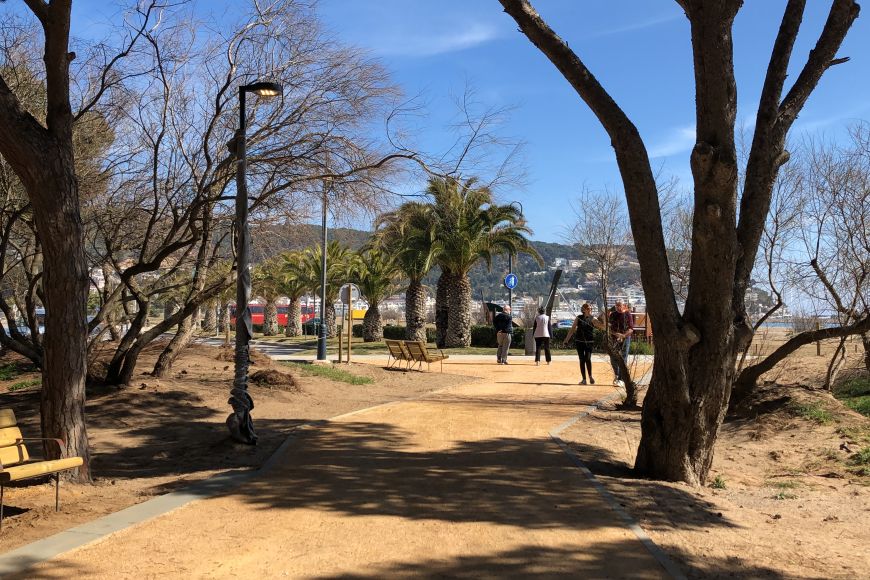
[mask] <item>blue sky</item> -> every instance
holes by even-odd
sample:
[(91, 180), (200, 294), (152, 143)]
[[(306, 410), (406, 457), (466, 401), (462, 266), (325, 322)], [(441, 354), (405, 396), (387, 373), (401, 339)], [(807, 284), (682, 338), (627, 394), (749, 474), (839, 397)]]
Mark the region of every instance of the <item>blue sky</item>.
[[(513, 108), (501, 132), (525, 143), (521, 160), (528, 174), (524, 187), (499, 191), (501, 201), (521, 201), (537, 240), (560, 241), (573, 215), (571, 204), (582, 188), (622, 190), (609, 139), (589, 110), (549, 61), (522, 36), (496, 0), (321, 0), (318, 9), (326, 28), (341, 41), (360, 47), (381, 61), (408, 95), (420, 95), (427, 108), (426, 130), (418, 136), (419, 145), (431, 151), (443, 150), (453, 139), (448, 125), (456, 118), (455, 96), (471, 85), (481, 105)], [(687, 155), (694, 141), (693, 77), (688, 23), (674, 0), (612, 0), (605, 2), (573, 0), (534, 0), (537, 10), (580, 56), (638, 126), (656, 167), (666, 175), (676, 175), (686, 189), (691, 184)], [(853, 59), (828, 71), (792, 131), (793, 138), (810, 133), (837, 139), (849, 122), (870, 117), (870, 14), (864, 14), (855, 24), (839, 54)], [(736, 21), (734, 38), (740, 119), (751, 127), (762, 80), (785, 0), (747, 0)], [(74, 0), (73, 35), (101, 38), (100, 24), (118, 14), (117, 5), (93, 0)], [(790, 78), (794, 78), (821, 30), (830, 1), (811, 0), (794, 53)], [(240, 10), (240, 1), (198, 0), (197, 11), (218, 13)], [(409, 189), (422, 188), (424, 184), (408, 184)]]
[[(537, 239), (558, 242), (573, 213), (569, 204), (584, 186), (595, 189), (607, 187), (621, 191), (621, 183), (608, 137), (589, 110), (549, 61), (521, 35), (496, 0), (379, 0), (375, 2), (321, 0), (320, 12), (326, 25), (345, 41), (366, 49), (385, 63), (408, 94), (424, 93), (430, 113), (430, 134), (422, 139), (434, 148), (445, 141), (442, 131), (456, 110), (449, 95), (461, 93), (466, 83), (472, 84), (481, 103), (514, 107), (502, 131), (525, 142), (523, 157), (528, 174), (525, 188), (499, 192), (503, 200), (521, 200)], [(674, 1), (612, 0), (606, 3), (571, 0), (538, 0), (533, 3), (541, 14), (581, 57), (639, 127), (656, 168), (679, 177), (683, 187), (691, 186), (687, 155), (694, 142), (694, 96), (688, 21)], [(835, 138), (851, 120), (870, 117), (870, 14), (857, 20), (839, 55), (852, 57), (852, 61), (829, 70), (793, 129), (794, 137), (811, 131)], [(785, 2), (781, 0), (748, 0), (735, 23), (734, 39), (740, 118), (751, 126), (770, 52)], [(794, 78), (821, 30), (830, 2), (811, 0), (794, 54), (790, 78)]]

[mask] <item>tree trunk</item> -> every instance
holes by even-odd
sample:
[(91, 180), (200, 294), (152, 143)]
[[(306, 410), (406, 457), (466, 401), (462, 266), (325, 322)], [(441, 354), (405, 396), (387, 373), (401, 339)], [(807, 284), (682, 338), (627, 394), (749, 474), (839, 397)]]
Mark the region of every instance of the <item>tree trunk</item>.
[(291, 298), (288, 307), (288, 314), (287, 325), (285, 331), (285, 336), (291, 337), (300, 336), (302, 333), (301, 320), (301, 303), (299, 298)]
[(329, 301), (326, 306), (326, 337), (328, 338), (332, 337), (336, 335), (336, 312), (335, 307), (332, 301)]
[(85, 316), (89, 283), (82, 222), (79, 211), (78, 190), (71, 149), (57, 144), (57, 148), (47, 153), (41, 168), (47, 178), (40, 185), (42, 191), (52, 191), (51, 200), (33, 201), (40, 211), (33, 211), (38, 231), (43, 244), (43, 288), (46, 313), (42, 385), (40, 407), (43, 438), (61, 438), (66, 445), (62, 450), (53, 442), (45, 442), (44, 449), (46, 459), (53, 459), (63, 456), (81, 456), (85, 461), (72, 477), (81, 482), (90, 481), (90, 458), (85, 416), (86, 359), (88, 330)]
[(409, 284), (406, 290), (405, 304), (406, 320), (406, 340), (426, 341), (426, 291), (421, 281), (412, 280)]
[(436, 343), (439, 348), (445, 348), (449, 321), (450, 299), (449, 286), (450, 275), (448, 271), (442, 268), (442, 272), (438, 280), (436, 288), (435, 320), (436, 328)]
[(155, 377), (162, 378), (168, 375), (172, 368), (173, 364), (189, 343), (194, 333), (195, 328), (193, 322), (193, 317), (187, 317), (180, 323), (174, 336), (160, 354), (151, 373)]
[(221, 322), (222, 327), (222, 331), (224, 335), (224, 342), (225, 346), (229, 346), (230, 342), (230, 337), (232, 329), (231, 322), (232, 318), (230, 314), (230, 308), (229, 303), (224, 303), (223, 306), (221, 315), (219, 318)]
[(870, 332), (866, 332), (861, 335), (864, 352), (864, 360), (865, 368), (869, 374), (870, 372)]
[(217, 310), (219, 301), (215, 299), (207, 302), (205, 309), (204, 322), (203, 320), (202, 331), (205, 336), (213, 336), (217, 333), (218, 319), (218, 315)]
[(263, 336), (273, 336), (279, 334), (280, 330), (278, 322), (278, 316), (277, 305), (274, 299), (267, 299), (267, 302), (264, 308), (264, 313)]
[(371, 303), (363, 319), (363, 336), (364, 342), (379, 342), (383, 340), (383, 327), (381, 314), (377, 303)]
[(448, 316), (448, 325), (445, 346), (449, 348), (460, 348), (470, 346), (471, 342), (470, 328), (471, 324), (471, 309), (472, 291), (470, 281), (467, 274), (451, 274), (448, 279), (448, 293), (450, 297), (450, 302)]

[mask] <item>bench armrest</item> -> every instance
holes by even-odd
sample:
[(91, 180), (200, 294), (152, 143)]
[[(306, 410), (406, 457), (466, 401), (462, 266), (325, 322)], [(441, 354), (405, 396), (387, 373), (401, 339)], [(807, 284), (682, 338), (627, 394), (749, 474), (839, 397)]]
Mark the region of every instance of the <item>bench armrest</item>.
[(53, 441), (57, 442), (61, 450), (65, 447), (65, 440), (58, 438), (43, 438), (25, 437), (23, 438), (16, 438), (16, 443), (20, 442), (31, 441)]

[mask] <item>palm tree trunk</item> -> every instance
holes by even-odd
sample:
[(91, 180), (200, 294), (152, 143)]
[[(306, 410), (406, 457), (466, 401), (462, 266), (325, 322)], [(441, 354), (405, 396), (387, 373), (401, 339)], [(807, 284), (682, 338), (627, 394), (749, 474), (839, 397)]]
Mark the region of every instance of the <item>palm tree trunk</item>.
[(412, 280), (409, 284), (406, 293), (406, 301), (405, 305), (406, 313), (406, 336), (407, 340), (419, 340), (426, 341), (425, 322), (425, 310), (426, 294), (425, 289), (421, 281)]
[(383, 327), (381, 314), (377, 303), (371, 303), (363, 319), (363, 336), (364, 342), (379, 342), (383, 340)]
[(292, 337), (299, 336), (302, 334), (301, 330), (301, 301), (297, 298), (291, 298), (288, 307), (288, 316), (287, 325), (285, 331), (285, 336)]
[(279, 332), (277, 305), (273, 298), (269, 298), (264, 308), (264, 313), (263, 336), (270, 336), (277, 335)]
[(472, 293), (470, 281), (467, 274), (451, 274), (448, 283), (448, 291), (450, 298), (450, 303), (448, 315), (448, 325), (445, 346), (449, 348), (460, 348), (470, 346), (471, 340), (470, 330), (471, 324), (471, 303)]
[(442, 268), (442, 272), (438, 280), (436, 290), (435, 320), (436, 328), (436, 343), (439, 348), (443, 348), (445, 346), (448, 328), (450, 300), (449, 287), (450, 274), (448, 270)]
[(336, 311), (334, 305), (332, 301), (328, 301), (326, 308), (326, 337), (328, 338), (332, 337), (336, 335)]

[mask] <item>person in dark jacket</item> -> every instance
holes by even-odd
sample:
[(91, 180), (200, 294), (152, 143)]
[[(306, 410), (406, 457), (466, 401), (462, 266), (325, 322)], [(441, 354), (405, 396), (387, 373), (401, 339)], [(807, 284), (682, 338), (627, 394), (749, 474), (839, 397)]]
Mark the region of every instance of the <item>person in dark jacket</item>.
[(581, 314), (577, 316), (564, 342), (566, 347), (573, 337), (580, 364), (581, 376), (580, 385), (587, 385), (587, 375), (590, 384), (596, 384), (592, 374), (592, 367), (591, 358), (594, 341), (594, 329), (601, 324), (591, 315), (591, 304), (585, 303), (581, 308)]
[(494, 325), (497, 335), (496, 335), (498, 347), (497, 354), (497, 364), (508, 364), (507, 358), (512, 336), (513, 328), (510, 306), (505, 306), (502, 312), (498, 313), (494, 318)]

